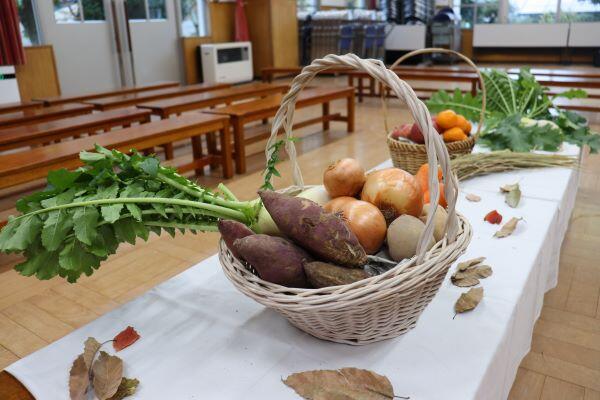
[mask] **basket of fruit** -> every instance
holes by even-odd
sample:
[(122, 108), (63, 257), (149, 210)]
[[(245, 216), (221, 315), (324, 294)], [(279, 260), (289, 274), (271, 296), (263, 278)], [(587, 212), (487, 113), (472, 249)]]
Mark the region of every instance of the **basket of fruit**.
[[(411, 52), (398, 59), (389, 69), (392, 69), (408, 58), (420, 54), (442, 52), (452, 54), (465, 61), (477, 73), (482, 94), (482, 111), (476, 128), (476, 132), (472, 132), (472, 124), (463, 116), (450, 109), (440, 112), (433, 118), (434, 128), (443, 138), (451, 158), (461, 155), (471, 153), (483, 124), (483, 117), (485, 113), (486, 97), (486, 92), (483, 78), (477, 67), (469, 58), (455, 51), (437, 48), (427, 48)], [(427, 162), (427, 154), (424, 136), (418, 122), (399, 126), (390, 131), (387, 127), (386, 99), (384, 97), (384, 121), (388, 134), (387, 141), (391, 158), (395, 166), (415, 174), (419, 167)], [(385, 96), (384, 90), (381, 96)]]
[[(219, 257), (224, 273), (240, 292), (283, 315), (293, 325), (317, 338), (346, 344), (361, 345), (396, 337), (410, 330), (438, 290), (450, 266), (466, 249), (472, 237), (469, 222), (455, 210), (459, 183), (450, 168), (450, 158), (441, 136), (434, 129), (428, 109), (409, 86), (377, 60), (366, 60), (349, 53), (343, 56), (331, 55), (314, 61), (295, 78), (274, 119), (266, 153), (268, 161), (284, 144), (292, 165), (294, 186), (279, 191), (267, 190), (259, 192), (262, 204), (257, 224), (250, 227), (235, 221), (221, 221), (218, 226), (222, 236), (219, 247)], [(388, 168), (367, 173), (354, 160), (345, 159), (335, 163), (324, 172), (324, 186), (304, 186), (293, 143), (292, 126), (295, 103), (300, 92), (321, 71), (334, 66), (344, 66), (366, 72), (389, 87), (398, 98), (404, 100), (424, 133), (429, 168), (424, 175), (435, 207), (426, 207), (418, 178), (400, 168)], [(438, 206), (443, 182), (447, 207)], [(284, 131), (285, 139), (276, 138), (279, 131)]]

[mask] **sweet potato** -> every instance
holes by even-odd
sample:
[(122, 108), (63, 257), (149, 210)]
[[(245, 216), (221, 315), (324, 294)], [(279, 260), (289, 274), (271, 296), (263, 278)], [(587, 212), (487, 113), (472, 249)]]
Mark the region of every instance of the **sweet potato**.
[(234, 243), (234, 247), (241, 257), (256, 269), (260, 278), (266, 281), (289, 287), (293, 287), (304, 288), (309, 286), (304, 272), (303, 263), (312, 261), (310, 255), (301, 248), (295, 245), (290, 241), (280, 237), (270, 236), (262, 234), (257, 234), (238, 239)]
[(259, 194), (265, 207), (272, 217), (278, 227), (284, 234), (316, 257), (340, 265), (350, 267), (360, 267), (368, 261), (365, 251), (354, 234), (340, 217), (334, 214), (324, 211), (322, 207), (311, 200), (289, 196), (272, 191), (261, 191)]
[(309, 282), (314, 288), (318, 288), (349, 284), (370, 277), (363, 269), (352, 269), (338, 266), (333, 264), (316, 261), (304, 264), (304, 269)]
[(218, 228), (220, 233), (228, 248), (236, 258), (240, 258), (240, 256), (233, 246), (234, 241), (254, 234), (255, 233), (245, 225), (240, 222), (229, 220), (220, 220), (218, 223)]

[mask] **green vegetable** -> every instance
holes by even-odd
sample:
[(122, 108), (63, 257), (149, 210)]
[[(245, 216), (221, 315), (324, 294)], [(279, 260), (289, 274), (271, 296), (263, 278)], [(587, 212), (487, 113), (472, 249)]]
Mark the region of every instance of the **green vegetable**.
[(152, 156), (144, 156), (136, 152), (129, 156), (120, 152), (97, 146), (95, 152), (81, 152), (80, 158), (85, 165), (75, 171), (59, 170), (48, 173), (48, 187), (44, 190), (25, 197), (17, 201), (17, 209), (22, 215), (9, 217), (9, 221), (0, 233), (0, 252), (10, 253), (17, 252), (24, 254), (27, 260), (15, 267), (22, 275), (48, 279), (58, 275), (73, 283), (84, 273), (90, 276), (108, 256), (115, 253), (120, 243), (126, 242), (134, 244), (137, 238), (147, 239), (151, 231), (159, 235), (163, 229), (173, 236), (176, 230), (183, 232), (216, 231), (219, 218), (239, 221), (248, 226), (254, 225), (260, 202), (239, 202), (226, 187), (220, 185), (221, 194), (208, 190), (181, 176), (174, 169), (161, 166), (158, 159)]
[[(556, 108), (552, 102), (557, 96), (571, 99), (587, 97), (586, 92), (580, 89), (573, 89), (551, 96), (547, 94), (548, 88), (540, 85), (528, 69), (521, 69), (516, 80), (503, 71), (491, 69), (482, 72), (487, 94), (485, 124), (480, 135), (480, 142), (493, 150), (507, 149), (518, 152), (527, 152), (535, 150), (557, 151), (563, 141), (583, 146), (588, 145), (592, 153), (596, 153), (600, 148), (600, 136), (589, 129), (585, 118), (576, 113)], [(478, 121), (481, 111), (481, 95), (462, 94), (458, 89), (451, 95), (443, 91), (436, 92), (427, 103), (431, 112), (438, 112), (450, 108), (474, 121)]]

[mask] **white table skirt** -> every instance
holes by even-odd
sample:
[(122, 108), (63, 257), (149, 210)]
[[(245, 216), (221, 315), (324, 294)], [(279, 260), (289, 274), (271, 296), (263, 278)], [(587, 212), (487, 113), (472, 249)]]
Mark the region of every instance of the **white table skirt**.
[[(7, 369), (39, 399), (66, 399), (68, 391), (68, 371), (73, 360), (81, 351), (83, 341), (90, 335), (103, 340), (111, 337), (127, 325), (133, 325), (143, 338), (119, 354), (125, 360), (125, 375), (141, 379), (138, 393), (131, 399), (298, 399), (297, 395), (280, 381), (293, 372), (316, 369), (334, 369), (344, 367), (366, 368), (387, 376), (393, 384), (396, 394), (417, 400), (432, 399), (507, 399), (519, 364), (529, 350), (533, 327), (542, 307), (544, 293), (556, 285), (559, 251), (574, 203), (578, 180), (577, 172), (565, 169), (543, 169), (504, 173), (463, 182), (458, 208), (472, 224), (474, 233), (472, 242), (462, 260), (485, 255), (495, 274), (482, 281), (485, 292), (484, 299), (475, 311), (453, 317), (453, 304), (464, 289), (456, 288), (446, 279), (439, 292), (421, 316), (415, 329), (398, 338), (379, 343), (357, 347), (331, 343), (314, 338), (293, 327), (284, 318), (238, 293), (223, 275), (216, 255), (156, 287), (145, 294), (42, 349), (12, 364)], [(502, 239), (491, 238), (498, 226), (483, 222), (483, 215), (496, 208), (507, 220), (513, 216), (525, 218), (512, 236)], [(524, 197), (517, 209), (508, 208), (498, 190), (499, 185), (520, 181)], [(467, 192), (478, 194), (483, 200), (478, 203), (467, 202), (463, 195)]]

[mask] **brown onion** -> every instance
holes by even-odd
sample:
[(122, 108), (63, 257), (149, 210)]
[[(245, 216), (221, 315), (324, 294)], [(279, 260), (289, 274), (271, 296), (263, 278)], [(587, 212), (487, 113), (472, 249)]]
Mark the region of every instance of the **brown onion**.
[(355, 196), (361, 191), (366, 179), (364, 170), (357, 160), (349, 158), (345, 158), (337, 161), (329, 166), (325, 171), (323, 177), (323, 182), (327, 191), (332, 198), (343, 196)]
[(361, 199), (373, 204), (380, 209), (384, 216), (389, 223), (399, 216), (406, 214), (419, 217), (423, 207), (423, 196), (418, 183), (414, 176), (404, 170), (397, 168), (388, 168), (381, 170), (375, 171), (367, 175), (367, 179), (364, 185), (361, 195)]
[(359, 242), (367, 254), (374, 254), (381, 248), (386, 236), (387, 227), (385, 219), (383, 215), (377, 207), (370, 203), (356, 199), (352, 197), (342, 196), (332, 200), (325, 205), (324, 209), (329, 212), (342, 214), (350, 229), (356, 236)]

